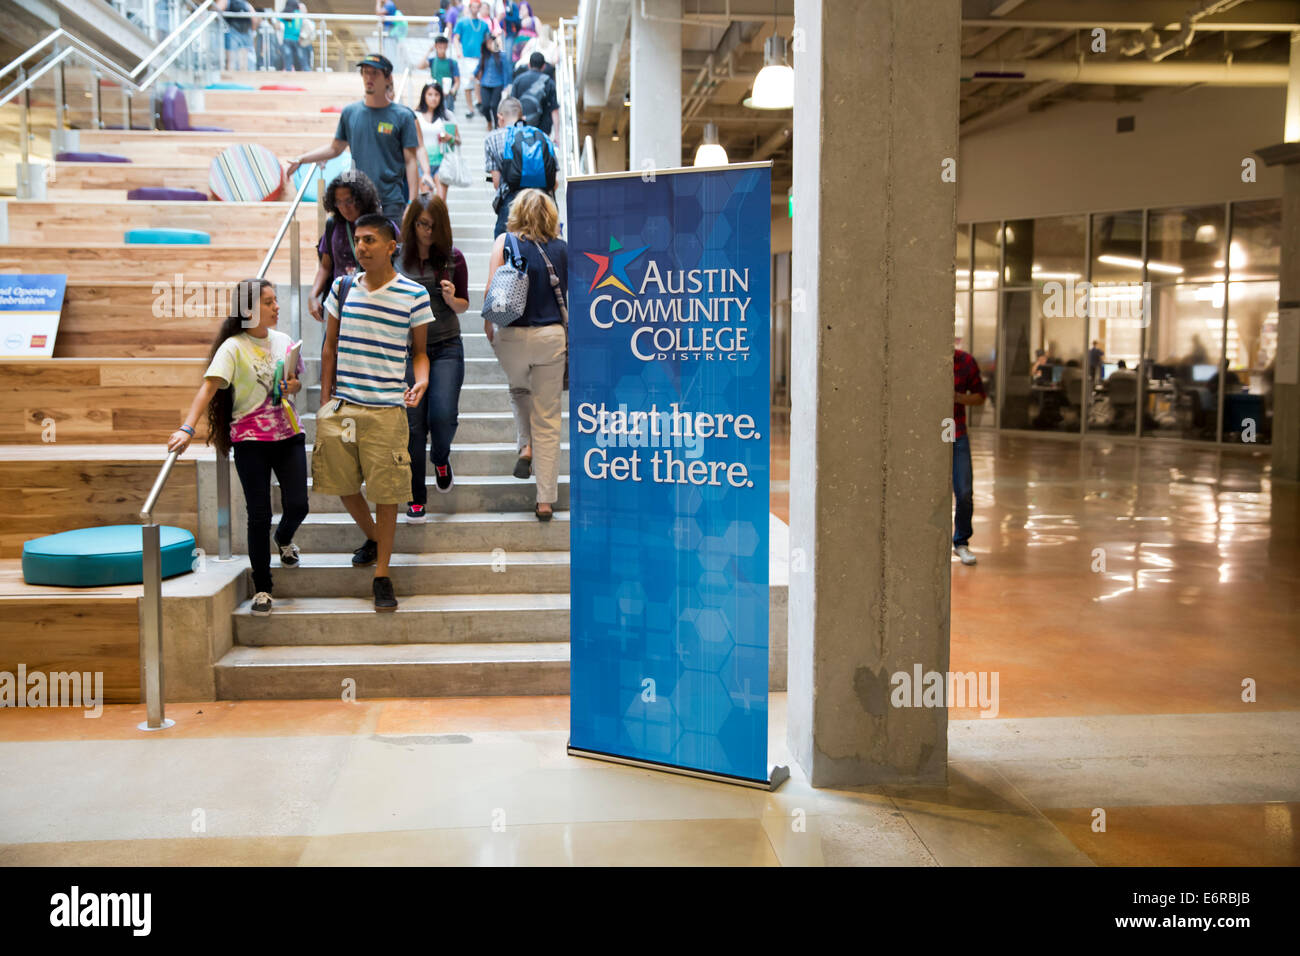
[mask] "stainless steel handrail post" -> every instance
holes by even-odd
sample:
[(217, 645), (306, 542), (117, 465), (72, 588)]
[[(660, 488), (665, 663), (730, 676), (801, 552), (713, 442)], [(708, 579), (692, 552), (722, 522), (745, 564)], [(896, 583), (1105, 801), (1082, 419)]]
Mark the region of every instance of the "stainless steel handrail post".
[(173, 726), (175, 722), (165, 718), (161, 559), (160, 528), (153, 518), (152, 513), (178, 455), (177, 451), (171, 451), (162, 467), (140, 513), (144, 523), (142, 527), (142, 577), (143, 591), (140, 620), (140, 663), (141, 695), (146, 707), (146, 720), (138, 725), (138, 729), (148, 731), (164, 729)]
[(98, 70), (92, 68), (91, 74), (92, 114), (93, 127), (98, 130), (103, 128), (102, 113), (101, 114), (102, 99), (100, 75)]
[[(21, 164), (18, 177), (19, 198), (30, 198), (29, 114), (30, 110), (30, 92), (25, 88), (22, 94), (23, 102), (20, 111), (20, 148)], [(18, 73), (20, 83), (26, 81), (26, 70), (20, 66)]]
[[(296, 207), (291, 213), (292, 218), (289, 234), (289, 240), (291, 244), (290, 257), (291, 284), (292, 294), (290, 309), (290, 325), (292, 338), (296, 341), (301, 337), (301, 272), (300, 225), (296, 217)], [(294, 370), (286, 369), (286, 375), (294, 374)], [(306, 179), (310, 181), (310, 174)]]
[(231, 481), (229, 456), (218, 453), (216, 459), (217, 511), (217, 520), (219, 560), (228, 561), (232, 559), (231, 531)]
[(55, 129), (60, 130), (68, 129), (67, 118), (67, 110), (64, 62), (60, 62), (55, 72)]

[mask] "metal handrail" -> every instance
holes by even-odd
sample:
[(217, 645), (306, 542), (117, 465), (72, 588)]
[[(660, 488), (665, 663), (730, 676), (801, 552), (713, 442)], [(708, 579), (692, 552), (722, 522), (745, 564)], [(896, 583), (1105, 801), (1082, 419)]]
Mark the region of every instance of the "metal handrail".
[(557, 69), (562, 129), (561, 142), (566, 176), (582, 174), (582, 161), (578, 138), (576, 96), (576, 83), (573, 58), (575, 52), (570, 41), (570, 34), (576, 21), (569, 19), (560, 19), (556, 32), (559, 49), (559, 65)]
[[(60, 34), (72, 43), (60, 51), (46, 58), (37, 69), (13, 85), (0, 96), (0, 106), (4, 105), (21, 93), (32, 87), (39, 78), (73, 55), (82, 56), (106, 71), (121, 86), (130, 87), (133, 92), (145, 92), (171, 64), (178, 57), (197, 39), (201, 36), (208, 25), (221, 16), (218, 12), (210, 12), (208, 18), (155, 69), (144, 81), (137, 83), (134, 78), (79, 39), (63, 30), (55, 31), (47, 41), (56, 43)], [(39, 49), (47, 44), (43, 43), (32, 49)]]
[(147, 523), (152, 523), (152, 513), (173, 466), (180, 452), (172, 451), (164, 463), (140, 512), (140, 517)]
[(580, 164), (580, 174), (589, 175), (595, 174), (596, 170), (593, 139), (590, 135), (585, 135)]
[[(213, 5), (216, 0), (206, 0), (193, 11), (184, 21), (155, 47), (130, 73), (131, 78), (138, 76), (145, 66), (179, 35), (204, 11)], [(210, 21), (210, 19), (204, 23), (205, 28)]]

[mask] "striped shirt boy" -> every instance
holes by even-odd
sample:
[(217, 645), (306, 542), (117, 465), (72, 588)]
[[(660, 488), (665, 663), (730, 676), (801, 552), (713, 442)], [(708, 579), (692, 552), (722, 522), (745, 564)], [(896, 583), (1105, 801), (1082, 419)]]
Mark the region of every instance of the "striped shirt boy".
[(338, 298), (343, 278), (335, 279), (323, 308), (329, 318), (339, 318), (338, 353), (333, 397), (360, 405), (377, 406), (404, 406), (405, 372), (410, 329), (435, 321), (428, 294), (422, 285), (396, 272), (392, 280), (378, 290), (370, 291), (362, 281), (364, 273), (357, 273), (339, 317)]

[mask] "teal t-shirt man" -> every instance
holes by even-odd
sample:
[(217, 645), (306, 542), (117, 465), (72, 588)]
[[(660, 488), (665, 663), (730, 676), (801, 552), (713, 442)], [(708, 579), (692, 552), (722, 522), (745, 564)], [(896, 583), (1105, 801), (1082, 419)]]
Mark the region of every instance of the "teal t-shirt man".
[(462, 54), (466, 59), (480, 59), (482, 44), (489, 30), (489, 25), (485, 20), (475, 17), (462, 16), (457, 22), (454, 31), (460, 42)]
[(334, 138), (348, 142), (354, 167), (365, 173), (375, 183), (385, 216), (400, 222), (407, 200), (404, 148), (417, 148), (419, 143), (414, 114), (408, 107), (391, 103), (381, 108), (369, 107), (362, 100), (343, 107)]

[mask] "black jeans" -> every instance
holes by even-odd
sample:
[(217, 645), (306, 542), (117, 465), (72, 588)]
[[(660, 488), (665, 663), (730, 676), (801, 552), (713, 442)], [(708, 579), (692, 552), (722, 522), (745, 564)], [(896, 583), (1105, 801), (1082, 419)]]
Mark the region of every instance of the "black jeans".
[(270, 568), (271, 474), (275, 475), (281, 488), (283, 514), (275, 535), (277, 544), (289, 544), (308, 512), (307, 469), (305, 453), (305, 433), (279, 441), (240, 441), (233, 444), (234, 462), (246, 500), (248, 523), (248, 546), (255, 591), (272, 593), (272, 580)]
[(480, 86), (480, 111), (488, 120), (490, 129), (495, 129), (497, 125), (497, 109), (501, 100), (501, 95), (504, 88), (500, 86), (494, 87)]
[[(418, 406), (407, 408), (409, 432), (408, 449), (411, 461), (412, 483), (412, 503), (427, 504), (425, 444), (427, 435), (430, 443), (429, 460), (435, 465), (449, 464), (451, 447), (458, 425), (458, 401), (464, 378), (464, 354), (462, 337), (458, 337), (434, 344), (429, 351), (430, 370), (428, 386)], [(406, 379), (408, 385), (415, 383), (413, 366), (408, 356)]]

